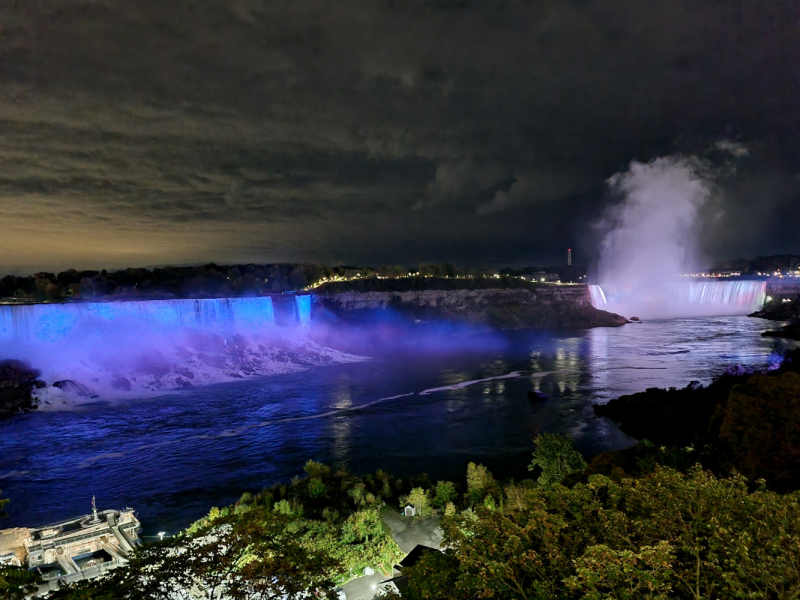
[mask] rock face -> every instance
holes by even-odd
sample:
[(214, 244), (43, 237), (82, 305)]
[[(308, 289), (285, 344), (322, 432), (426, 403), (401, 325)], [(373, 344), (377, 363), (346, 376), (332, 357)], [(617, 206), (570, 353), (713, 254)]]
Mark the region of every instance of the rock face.
[(800, 284), (788, 283), (776, 288), (771, 291), (775, 295), (772, 301), (765, 305), (763, 309), (750, 315), (751, 316), (776, 321), (791, 321), (780, 329), (764, 332), (761, 336), (774, 337), (779, 337), (796, 340), (800, 340), (800, 292)]
[(323, 292), (317, 295), (316, 302), (329, 311), (346, 320), (368, 319), (371, 313), (389, 309), (416, 322), (441, 320), (469, 324), (481, 329), (506, 330), (553, 328), (583, 328), (624, 325), (626, 320), (621, 316), (596, 309), (591, 305), (587, 285), (566, 286), (553, 285), (524, 289), (478, 289), (344, 292)]
[(800, 341), (800, 319), (796, 319), (784, 327), (777, 330), (773, 330), (762, 333), (762, 336), (769, 337), (778, 337)]
[(61, 380), (53, 383), (53, 387), (59, 388), (65, 392), (81, 397), (92, 398), (96, 398), (99, 396), (95, 392), (83, 384), (70, 380)]
[(800, 295), (792, 298), (786, 298), (787, 302), (782, 298), (777, 301), (773, 301), (767, 304), (759, 311), (750, 314), (749, 316), (754, 317), (777, 321), (783, 321), (793, 319), (800, 318)]
[(17, 360), (0, 361), (0, 418), (15, 414), (32, 411), (36, 409), (31, 393), (33, 389), (44, 387), (45, 383), (39, 380), (40, 372), (34, 369), (27, 363)]

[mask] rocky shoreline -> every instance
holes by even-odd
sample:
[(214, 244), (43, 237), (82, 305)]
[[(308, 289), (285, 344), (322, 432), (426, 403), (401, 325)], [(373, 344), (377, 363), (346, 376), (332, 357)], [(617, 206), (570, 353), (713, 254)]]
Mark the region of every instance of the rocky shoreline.
[(45, 382), (39, 379), (41, 374), (38, 370), (34, 369), (26, 362), (18, 360), (5, 360), (0, 362), (0, 418), (16, 414), (34, 411), (37, 407), (33, 395), (33, 391), (46, 386)]
[(790, 321), (779, 329), (766, 331), (761, 335), (767, 337), (777, 337), (795, 340), (800, 340), (800, 294), (794, 294), (797, 290), (791, 289), (785, 294), (777, 295), (759, 311), (748, 316), (774, 321)]

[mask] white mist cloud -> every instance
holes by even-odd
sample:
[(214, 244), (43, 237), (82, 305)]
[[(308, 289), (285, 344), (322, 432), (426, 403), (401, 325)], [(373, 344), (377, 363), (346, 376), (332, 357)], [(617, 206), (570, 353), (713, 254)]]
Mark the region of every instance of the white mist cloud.
[(714, 173), (694, 157), (669, 157), (655, 160), (647, 164), (632, 162), (628, 170), (611, 178), (608, 183), (613, 192), (623, 195), (623, 200), (607, 212), (602, 225), (608, 229), (601, 246), (599, 277), (608, 302), (601, 307), (628, 317), (635, 316), (648, 319), (750, 313), (763, 302), (764, 284), (757, 282), (694, 282), (678, 280), (677, 276), (695, 270), (698, 264), (698, 242), (705, 220), (713, 216), (710, 200), (715, 189)]
[(611, 191), (624, 195), (623, 201), (608, 211), (602, 224), (608, 231), (602, 243), (599, 278), (602, 283), (624, 288), (637, 287), (669, 278), (691, 270), (698, 264), (696, 252), (701, 210), (713, 192), (713, 183), (699, 161), (690, 157), (670, 157), (657, 159), (649, 163), (632, 162), (627, 172), (617, 174), (608, 181)]

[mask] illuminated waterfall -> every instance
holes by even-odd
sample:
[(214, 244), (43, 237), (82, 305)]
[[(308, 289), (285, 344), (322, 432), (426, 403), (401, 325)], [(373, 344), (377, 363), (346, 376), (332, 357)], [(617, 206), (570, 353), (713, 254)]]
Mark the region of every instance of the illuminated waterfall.
[(298, 295), (296, 298), (296, 303), (298, 319), (299, 323), (304, 326), (309, 324), (311, 317), (311, 295)]
[(599, 285), (588, 285), (591, 303), (594, 307), (603, 310), (607, 310), (604, 308), (607, 304), (607, 300), (603, 290)]
[(128, 330), (140, 327), (166, 332), (173, 329), (198, 329), (214, 333), (245, 331), (274, 327), (275, 321), (273, 303), (270, 297), (186, 300), (125, 301), (117, 302), (16, 305), (0, 305), (0, 340), (12, 341), (55, 342), (63, 339), (83, 325), (100, 329), (124, 325)]
[(734, 315), (745, 315), (760, 309), (763, 305), (766, 295), (766, 281), (712, 281), (710, 282), (686, 282), (641, 286), (628, 288), (620, 287), (603, 287), (596, 285), (589, 285), (589, 292), (592, 305), (596, 308), (629, 317), (634, 316), (653, 319), (662, 318)]

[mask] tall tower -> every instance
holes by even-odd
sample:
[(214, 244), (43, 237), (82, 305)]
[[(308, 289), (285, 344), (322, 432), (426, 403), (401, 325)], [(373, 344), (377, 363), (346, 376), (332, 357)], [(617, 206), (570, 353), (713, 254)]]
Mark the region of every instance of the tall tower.
[(568, 266), (571, 266), (572, 264), (572, 260), (571, 249), (572, 248), (568, 249)]

